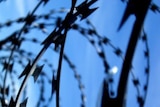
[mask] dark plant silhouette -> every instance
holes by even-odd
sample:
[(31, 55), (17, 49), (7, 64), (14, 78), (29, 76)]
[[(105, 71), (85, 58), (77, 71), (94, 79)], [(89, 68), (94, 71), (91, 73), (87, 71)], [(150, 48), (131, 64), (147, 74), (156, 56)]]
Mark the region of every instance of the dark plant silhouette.
[[(49, 2), (49, 0), (39, 0), (35, 8), (24, 17), (18, 17), (17, 19), (13, 20), (6, 21), (5, 23), (0, 23), (0, 28), (8, 29), (15, 24), (24, 24), (20, 29), (16, 30), (9, 35), (0, 40), (0, 48), (2, 53), (7, 51), (7, 55), (3, 54), (0, 55), (0, 63), (2, 67), (2, 70), (0, 75), (1, 79), (0, 90), (0, 106), (5, 107), (27, 107), (28, 97), (26, 89), (28, 81), (31, 76), (34, 78), (34, 82), (38, 83), (39, 89), (39, 96), (37, 99), (36, 107), (42, 106), (47, 107), (52, 101), (54, 93), (57, 97), (53, 100), (56, 100), (56, 107), (60, 107), (60, 95), (61, 83), (60, 85), (62, 71), (61, 73), (62, 63), (64, 59), (73, 72), (79, 88), (81, 95), (81, 103), (80, 107), (86, 107), (86, 97), (84, 90), (84, 86), (87, 87), (82, 81), (81, 76), (84, 76), (79, 74), (75, 64), (71, 60), (64, 51), (66, 39), (70, 30), (73, 30), (80, 33), (84, 37), (86, 38), (91, 45), (95, 48), (96, 52), (103, 64), (105, 75), (110, 75), (109, 71), (111, 68), (107, 58), (107, 54), (104, 49), (108, 46), (112, 48), (116, 56), (121, 58), (123, 62), (118, 85), (117, 90), (113, 91), (110, 87), (113, 85), (114, 79), (113, 77), (104, 78), (101, 100), (101, 107), (125, 107), (126, 96), (127, 92), (127, 84), (130, 73), (133, 79), (133, 84), (137, 93), (137, 102), (139, 105), (139, 107), (144, 107), (147, 95), (147, 91), (149, 82), (150, 66), (150, 55), (148, 43), (147, 34), (143, 27), (143, 25), (147, 12), (149, 9), (155, 12), (160, 12), (160, 8), (149, 0), (143, 0), (139, 1), (135, 0), (121, 1), (127, 3), (127, 6), (125, 10), (120, 24), (117, 31), (121, 30), (128, 17), (132, 14), (136, 17), (132, 30), (125, 54), (125, 57), (122, 51), (119, 47), (115, 46), (107, 36), (102, 36), (96, 29), (96, 28), (88, 18), (88, 16), (92, 15), (99, 8), (92, 5), (97, 3), (99, 0), (85, 0), (78, 4), (76, 0), (71, 0), (71, 6), (69, 10), (62, 8), (58, 10), (52, 10), (45, 14), (36, 14), (36, 12), (41, 5), (46, 6)], [(144, 48), (145, 50), (144, 55), (146, 59), (147, 66), (144, 71), (146, 75), (146, 82), (143, 86), (144, 97), (140, 93), (140, 88), (139, 86), (141, 81), (137, 78), (132, 69), (135, 65), (132, 65), (133, 59), (138, 41), (144, 41)], [(58, 64), (57, 71), (53, 64), (50, 60), (43, 58), (44, 54), (48, 49), (58, 54)], [(22, 47), (25, 42), (30, 43), (37, 44), (42, 46), (39, 52), (36, 54)], [(37, 29), (47, 36), (41, 40), (37, 37), (33, 37), (29, 38), (26, 35)], [(45, 87), (46, 83), (51, 86), (51, 92), (48, 98), (44, 95)], [(17, 78), (18, 81), (22, 80), (19, 89), (16, 88), (16, 80), (13, 78)], [(51, 78), (43, 68), (46, 66), (50, 69)], [(59, 16), (55, 17), (54, 14), (59, 13), (65, 15), (60, 17)], [(23, 71), (19, 71), (16, 66), (17, 65), (23, 68)], [(8, 80), (11, 81), (11, 86), (6, 85)], [(52, 28), (51, 33), (46, 30), (48, 28)], [(6, 0), (1, 0), (0, 3), (6, 4), (5, 3)], [(85, 22), (86, 26), (81, 25), (81, 21)], [(18, 91), (16, 94), (16, 89)]]

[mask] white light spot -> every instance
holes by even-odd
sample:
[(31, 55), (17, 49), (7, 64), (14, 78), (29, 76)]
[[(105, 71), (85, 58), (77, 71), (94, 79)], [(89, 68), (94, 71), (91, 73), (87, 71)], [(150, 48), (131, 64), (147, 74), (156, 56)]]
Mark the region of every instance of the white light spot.
[(119, 67), (115, 66), (111, 68), (109, 72), (109, 73), (113, 75), (117, 73), (118, 72), (118, 68)]

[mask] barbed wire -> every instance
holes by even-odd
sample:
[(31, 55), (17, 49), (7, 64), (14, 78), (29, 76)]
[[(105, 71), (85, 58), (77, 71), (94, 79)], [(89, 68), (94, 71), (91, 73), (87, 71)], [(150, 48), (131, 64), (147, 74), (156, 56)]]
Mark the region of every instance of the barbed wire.
[[(22, 17), (15, 20), (8, 21), (4, 23), (0, 23), (0, 28), (10, 27), (11, 26), (15, 23), (19, 24), (20, 23), (26, 23), (25, 27), (21, 29), (16, 31), (12, 34), (3, 40), (0, 41), (0, 49), (1, 47), (3, 52), (4, 51), (12, 52), (13, 49), (17, 55), (11, 55), (11, 57), (10, 61), (6, 62), (7, 57), (9, 56), (0, 56), (0, 62), (2, 66), (7, 65), (4, 69), (9, 70), (9, 68), (16, 74), (16, 70), (12, 69), (11, 69), (12, 63), (10, 62), (16, 62), (15, 58), (20, 58), (16, 60), (24, 69), (26, 64), (25, 64), (21, 61), (20, 57), (29, 58), (27, 59), (32, 59), (36, 56), (35, 54), (31, 52), (27, 52), (26, 50), (20, 49), (19, 48), (22, 42), (24, 41), (28, 41), (32, 42), (36, 44), (40, 44), (43, 42), (41, 41), (40, 41), (36, 38), (27, 38), (25, 37), (17, 38), (17, 35), (20, 35), (20, 32), (27, 33), (35, 28), (36, 28), (40, 29), (43, 33), (48, 35), (49, 34), (46, 29), (47, 27), (52, 26), (57, 26), (59, 22), (58, 21), (62, 22), (60, 17), (55, 17), (51, 16), (55, 13), (65, 12), (69, 12), (62, 8), (59, 10), (52, 10), (48, 13), (46, 14), (38, 15), (28, 14), (26, 17)], [(96, 27), (88, 20), (86, 20), (86, 24), (92, 28), (84, 28), (77, 24), (72, 24), (71, 28), (81, 33), (89, 42), (95, 49), (98, 55), (101, 59), (103, 63), (105, 70), (106, 75), (109, 75), (108, 72), (110, 68), (106, 54), (104, 44), (105, 46), (107, 45), (111, 47), (114, 51), (114, 53), (124, 61), (123, 53), (121, 49), (113, 44), (107, 36), (102, 36), (96, 31)], [(143, 31), (142, 41), (144, 41), (146, 50), (144, 53), (145, 58), (146, 56), (147, 66), (145, 69), (146, 79), (146, 85), (145, 83), (143, 87), (144, 89), (144, 94), (143, 98), (140, 94), (139, 87), (140, 82), (138, 78), (135, 76), (133, 71), (131, 69), (131, 74), (133, 78), (133, 83), (137, 91), (138, 97), (137, 95), (137, 100), (139, 104), (140, 107), (144, 104), (147, 94), (147, 90), (149, 82), (150, 65), (149, 54), (149, 49), (148, 45), (147, 36), (144, 30)], [(85, 101), (86, 97), (84, 93), (84, 85), (82, 84), (81, 75), (79, 75), (74, 64), (71, 61), (69, 57), (65, 54), (64, 53), (63, 57), (66, 61), (74, 73), (75, 78), (78, 82), (79, 89), (81, 93), (81, 95), (82, 107), (85, 107)], [(37, 103), (37, 105), (38, 105), (45, 100), (43, 95), (44, 89), (44, 78), (48, 80), (50, 84), (52, 84), (51, 79), (42, 71), (39, 82), (40, 89), (41, 91), (39, 99)], [(156, 4), (152, 3), (150, 7), (150, 9), (154, 12), (160, 12), (159, 8)], [(42, 59), (42, 62), (46, 64), (52, 70), (50, 71), (55, 71), (52, 64), (46, 59)], [(52, 19), (56, 20), (55, 23), (37, 22), (37, 21), (41, 19), (48, 20)], [(12, 83), (13, 90), (15, 90), (14, 86), (15, 84), (13, 79), (13, 75), (10, 75)], [(112, 87), (114, 81), (111, 77), (108, 82)], [(58, 52), (53, 47), (49, 48), (53, 50), (51, 51)], [(47, 0), (41, 0), (44, 4), (47, 3)], [(111, 87), (111, 93), (114, 94), (114, 92)], [(49, 103), (51, 99), (48, 99), (48, 104), (46, 104), (46, 107)], [(7, 43), (11, 43), (11, 45), (7, 46), (6, 45)], [(6, 89), (4, 86), (3, 89), (6, 93)], [(96, 41), (94, 37), (93, 37), (94, 35), (97, 39)], [(15, 48), (11, 48), (11, 46), (15, 46)], [(3, 76), (0, 73), (0, 75), (2, 78)]]

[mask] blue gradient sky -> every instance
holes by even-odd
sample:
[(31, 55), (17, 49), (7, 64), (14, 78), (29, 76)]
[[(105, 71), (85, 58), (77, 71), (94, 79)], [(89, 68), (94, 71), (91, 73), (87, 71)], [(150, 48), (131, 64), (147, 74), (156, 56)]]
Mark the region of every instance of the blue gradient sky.
[[(71, 30), (68, 34), (67, 40), (65, 48), (65, 52), (76, 66), (77, 71), (82, 77), (82, 81), (85, 87), (84, 92), (87, 98), (86, 103), (86, 107), (98, 107), (100, 93), (101, 91), (102, 82), (105, 76), (104, 73), (103, 63), (98, 56), (93, 46), (83, 37), (77, 32)], [(103, 36), (107, 36), (115, 46), (119, 47), (123, 51), (123, 55), (125, 55), (125, 51), (135, 18), (134, 16), (131, 16), (124, 25), (120, 31), (117, 31), (117, 29), (121, 20), (126, 4), (121, 2), (120, 0), (115, 0), (111, 1), (107, 0), (100, 0), (94, 5), (100, 8), (92, 15), (89, 18), (97, 28), (98, 33)], [(147, 98), (146, 102), (145, 107), (159, 107), (160, 105), (159, 99), (160, 99), (159, 93), (160, 87), (160, 77), (159, 73), (160, 69), (160, 62), (159, 58), (160, 52), (159, 44), (160, 38), (159, 33), (160, 35), (160, 14), (158, 13), (156, 14), (151, 11), (149, 11), (145, 21), (144, 26), (145, 30), (148, 35), (148, 39), (150, 52), (150, 60), (151, 62), (150, 67), (151, 71)], [(77, 81), (75, 81), (74, 74), (70, 69), (65, 61), (63, 63), (64, 65), (62, 69), (61, 86), (60, 94), (61, 98), (60, 102), (62, 107), (79, 107), (81, 102), (80, 92), (79, 90)], [(0, 22), (4, 22), (9, 19), (15, 19), (19, 16), (26, 16), (28, 12), (32, 10), (37, 3), (37, 0), (7, 0), (7, 2), (0, 4), (0, 10), (5, 10), (0, 13)], [(140, 86), (144, 85), (143, 84), (144, 73), (143, 70), (145, 66), (146, 60), (143, 56), (144, 49), (144, 44), (140, 41), (137, 46), (138, 46), (134, 59), (133, 66), (134, 66), (133, 70), (136, 76), (142, 79), (142, 83)], [(115, 85), (114, 89), (116, 90), (116, 87), (121, 68), (122, 60), (113, 54), (113, 49), (108, 46), (105, 50), (107, 54), (107, 58), (111, 67), (118, 66), (118, 73), (114, 75), (115, 81)], [(41, 7), (36, 13), (44, 13), (49, 10), (53, 8), (65, 7), (69, 9), (71, 0), (51, 0), (45, 7)], [(127, 107), (136, 107), (137, 105), (136, 98), (137, 94), (133, 85), (131, 81), (132, 77), (130, 75), (128, 91), (129, 92), (127, 100)], [(32, 90), (39, 90), (33, 83), (33, 79), (30, 79), (31, 85), (28, 86), (28, 93), (35, 97), (29, 97), (28, 102), (28, 107), (34, 107), (34, 102), (36, 102), (36, 97), (40, 93)], [(52, 56), (48, 59), (54, 59), (53, 63), (57, 62), (55, 56)], [(3, 28), (0, 32), (2, 34), (7, 35), (8, 31), (2, 32)], [(46, 92), (50, 92), (50, 87), (46, 87)], [(153, 0), (154, 3), (160, 4), (158, 0)], [(46, 56), (51, 54), (53, 52), (47, 51)], [(78, 0), (78, 4), (83, 0)], [(51, 29), (48, 29), (48, 32), (51, 32)], [(14, 27), (13, 30), (19, 27)], [(38, 51), (41, 49), (39, 48), (36, 50)], [(4, 38), (0, 36), (0, 39)], [(53, 105), (55, 103), (53, 100)]]

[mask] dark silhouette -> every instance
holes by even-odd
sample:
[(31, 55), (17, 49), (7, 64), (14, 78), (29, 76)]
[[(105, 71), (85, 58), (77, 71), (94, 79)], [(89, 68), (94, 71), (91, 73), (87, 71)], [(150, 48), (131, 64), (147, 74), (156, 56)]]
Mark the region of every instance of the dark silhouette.
[[(51, 103), (54, 93), (56, 96), (56, 107), (60, 107), (60, 87), (62, 63), (64, 59), (73, 72), (75, 78), (78, 82), (78, 86), (81, 94), (81, 107), (86, 107), (85, 102), (84, 85), (81, 80), (81, 76), (84, 75), (79, 75), (75, 65), (68, 56), (64, 53), (65, 43), (68, 33), (71, 29), (77, 31), (82, 35), (87, 38), (89, 43), (94, 47), (97, 53), (103, 64), (105, 70), (105, 74), (109, 75), (110, 64), (108, 62), (107, 58), (107, 54), (105, 51), (105, 46), (109, 46), (114, 50), (114, 54), (122, 58), (123, 62), (119, 80), (118, 87), (116, 91), (117, 95), (114, 97), (115, 93), (109, 87), (109, 85), (113, 84), (114, 78), (109, 78), (108, 80), (104, 79), (100, 106), (103, 107), (125, 107), (125, 96), (127, 93), (127, 84), (129, 75), (131, 70), (133, 66), (132, 64), (138, 40), (140, 37), (144, 43), (145, 41), (145, 50), (144, 55), (147, 60), (147, 66), (145, 70), (146, 75), (146, 83), (144, 86), (144, 98), (139, 93), (138, 85), (140, 84), (139, 79), (134, 77), (134, 75), (131, 71), (133, 78), (133, 84), (138, 92), (137, 101), (140, 107), (144, 107), (148, 86), (150, 69), (148, 41), (147, 40), (147, 34), (143, 28), (143, 24), (147, 13), (149, 9), (155, 12), (160, 12), (160, 8), (149, 0), (130, 0), (126, 1), (122, 0), (122, 2), (126, 2), (127, 4), (124, 14), (117, 30), (120, 31), (130, 15), (134, 15), (136, 17), (132, 30), (125, 54), (125, 57), (122, 56), (122, 52), (120, 48), (116, 48), (111, 42), (107, 36), (101, 36), (96, 29), (96, 28), (88, 18), (88, 16), (92, 15), (99, 8), (94, 6), (99, 0), (85, 0), (78, 4), (77, 0), (71, 0), (71, 5), (69, 10), (65, 11), (65, 9), (61, 7), (59, 11), (53, 10), (45, 14), (38, 15), (35, 13), (40, 6), (46, 6), (49, 2), (49, 0), (39, 0), (35, 8), (24, 17), (19, 17), (15, 20), (9, 20), (4, 23), (0, 23), (0, 28), (9, 29), (14, 23), (23, 25), (20, 29), (13, 32), (8, 36), (0, 40), (0, 46), (1, 52), (8, 50), (9, 56), (4, 55), (0, 55), (0, 63), (2, 67), (2, 70), (0, 75), (2, 84), (0, 84), (0, 106), (5, 107), (27, 107), (28, 97), (30, 97), (26, 95), (26, 88), (28, 80), (31, 76), (34, 78), (34, 82), (39, 84), (39, 88), (40, 94), (37, 103), (36, 107), (40, 107), (44, 102), (48, 102), (43, 106), (46, 107)], [(58, 60), (58, 66), (56, 71), (54, 67), (52, 63), (46, 59), (42, 60), (43, 54), (49, 49), (50, 49), (59, 55)], [(22, 48), (22, 45), (27, 41), (42, 45), (42, 47), (37, 55)], [(38, 39), (39, 37), (27, 39), (26, 35), (35, 29), (37, 29), (47, 35), (45, 39), (41, 41)], [(51, 87), (51, 94), (47, 100), (44, 95), (46, 80)], [(52, 78), (48, 77), (46, 71), (43, 70), (45, 64), (51, 70)], [(15, 77), (19, 80), (22, 79), (22, 82), (19, 89), (16, 88), (14, 77)], [(52, 15), (56, 13), (64, 13), (66, 14), (62, 17), (57, 16), (55, 19)], [(20, 65), (24, 69), (19, 73), (16, 69), (16, 64)], [(86, 29), (83, 25), (75, 23), (76, 21), (80, 22), (83, 21), (88, 27)], [(45, 30), (48, 26), (52, 26), (52, 30), (50, 34)], [(8, 75), (10, 76), (11, 86), (7, 86)], [(0, 0), (0, 3), (4, 3), (8, 0)], [(16, 96), (15, 94), (15, 90), (19, 90)], [(54, 19), (54, 24), (49, 20)], [(38, 64), (41, 60), (44, 64)], [(36, 21), (37, 25), (32, 26)], [(39, 20), (44, 20), (40, 23)], [(13, 91), (9, 93), (12, 89)], [(22, 101), (19, 100), (22, 98)], [(24, 98), (21, 97), (24, 96)]]

